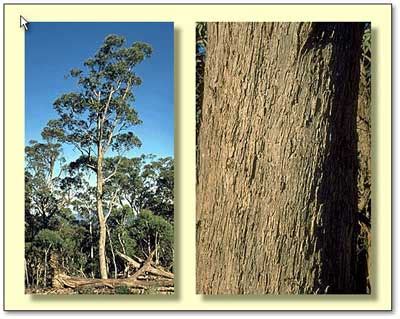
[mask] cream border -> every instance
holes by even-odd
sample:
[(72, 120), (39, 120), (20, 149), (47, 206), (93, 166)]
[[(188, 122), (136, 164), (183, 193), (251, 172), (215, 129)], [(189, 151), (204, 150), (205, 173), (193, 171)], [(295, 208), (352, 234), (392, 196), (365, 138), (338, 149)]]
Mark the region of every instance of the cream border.
[[(75, 5), (62, 5), (6, 4), (4, 8), (5, 98), (5, 190), (4, 229), (5, 249), (4, 253), (5, 273), (4, 306), (6, 310), (204, 310), (319, 310), (389, 310), (391, 306), (391, 5)], [(252, 296), (206, 297), (195, 294), (195, 89), (194, 29), (196, 21), (371, 21), (373, 30), (373, 161), (374, 193), (373, 204), (374, 218), (373, 241), (374, 263), (373, 294), (369, 296)], [(24, 246), (23, 198), (24, 104), (24, 31), (19, 26), (20, 14), (32, 22), (88, 21), (174, 21), (175, 28), (175, 136), (177, 172), (176, 177), (176, 211), (177, 229), (176, 233), (177, 261), (177, 280), (175, 296), (34, 296), (24, 294), (23, 250)]]

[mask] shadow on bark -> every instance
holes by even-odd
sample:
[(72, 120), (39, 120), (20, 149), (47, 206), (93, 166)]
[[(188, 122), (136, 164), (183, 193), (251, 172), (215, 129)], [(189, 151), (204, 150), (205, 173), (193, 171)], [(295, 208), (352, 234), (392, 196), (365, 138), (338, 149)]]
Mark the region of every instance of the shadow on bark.
[[(316, 229), (317, 239), (317, 245), (321, 252), (320, 276), (313, 285), (317, 293), (341, 294), (352, 293), (365, 293), (359, 282), (360, 278), (357, 274), (359, 270), (357, 256), (357, 241), (360, 231), (360, 227), (357, 220), (357, 174), (358, 170), (357, 147), (357, 109), (359, 74), (359, 63), (354, 63), (354, 56), (360, 56), (358, 50), (347, 50), (349, 56), (344, 59), (337, 59), (339, 55), (337, 51), (342, 50), (346, 51), (346, 45), (350, 45), (354, 48), (361, 47), (361, 25), (342, 24), (338, 23), (333, 25), (340, 30), (331, 30), (330, 32), (338, 32), (334, 40), (341, 44), (332, 45), (333, 51), (331, 63), (333, 70), (340, 70), (332, 75), (331, 88), (335, 94), (330, 112), (332, 118), (327, 136), (330, 140), (325, 163), (321, 173), (322, 181), (319, 189), (317, 201), (324, 207), (321, 216), (321, 225)], [(327, 34), (323, 24), (319, 24), (319, 32)], [(359, 32), (351, 31), (353, 27), (360, 28)]]

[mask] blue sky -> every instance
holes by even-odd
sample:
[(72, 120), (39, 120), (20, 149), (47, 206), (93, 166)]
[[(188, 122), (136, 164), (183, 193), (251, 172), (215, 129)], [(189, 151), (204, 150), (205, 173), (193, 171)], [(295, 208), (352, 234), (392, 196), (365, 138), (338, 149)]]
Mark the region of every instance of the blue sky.
[[(138, 40), (152, 45), (153, 51), (152, 56), (137, 66), (136, 72), (142, 79), (142, 85), (134, 89), (135, 101), (134, 105), (144, 123), (132, 129), (142, 142), (142, 148), (131, 151), (128, 155), (133, 156), (151, 153), (161, 157), (174, 155), (174, 87), (173, 62), (174, 58), (173, 23), (29, 23), (29, 29), (25, 35), (25, 144), (32, 140), (41, 140), (40, 133), (49, 120), (57, 118), (57, 114), (53, 109), (53, 101), (62, 94), (74, 91), (78, 88), (74, 79), (64, 78), (72, 68), (83, 68), (83, 62), (94, 54), (108, 34), (115, 34), (125, 36), (127, 46)], [(74, 153), (72, 147), (64, 147), (64, 155), (70, 160), (79, 156), (79, 152)]]

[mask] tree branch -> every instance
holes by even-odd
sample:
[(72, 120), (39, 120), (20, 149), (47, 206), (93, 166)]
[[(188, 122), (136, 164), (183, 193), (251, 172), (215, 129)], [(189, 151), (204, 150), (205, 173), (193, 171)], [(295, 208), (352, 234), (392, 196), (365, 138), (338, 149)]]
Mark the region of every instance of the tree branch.
[(102, 124), (107, 118), (107, 114), (111, 101), (113, 94), (117, 91), (118, 91), (121, 85), (121, 81), (118, 81), (117, 83), (117, 87), (112, 89), (111, 90), (109, 94), (108, 99), (106, 103), (102, 119)]
[(119, 189), (117, 189), (114, 193), (112, 198), (109, 204), (108, 212), (106, 216), (105, 217), (105, 222), (107, 222), (107, 220), (110, 215), (115, 202), (117, 196), (119, 192)]
[(105, 106), (104, 112), (102, 118), (102, 123), (103, 125), (106, 118), (106, 116), (111, 100), (113, 95), (115, 91), (116, 90), (112, 89), (111, 90), (109, 94), (108, 99)]
[(124, 96), (123, 94), (122, 101), (125, 101), (127, 94), (129, 91), (131, 87), (131, 85), (132, 77), (130, 77), (128, 81), (127, 86), (125, 89)]
[(97, 172), (97, 167), (96, 167), (93, 165), (86, 163), (85, 165), (89, 168), (93, 170), (95, 172)]
[[(117, 114), (110, 128), (109, 134), (110, 134), (104, 146), (104, 150), (103, 154), (105, 154), (108, 150), (111, 144), (112, 139), (114, 135), (114, 131), (117, 126), (120, 119), (120, 118), (117, 111)], [(120, 87), (121, 85), (121, 81), (119, 81), (117, 85), (117, 89), (111, 90), (110, 93), (105, 109), (102, 119), (101, 126), (103, 126), (110, 103), (113, 93), (117, 91)], [(131, 85), (132, 77), (130, 77), (128, 81), (127, 86), (125, 89), (124, 96), (123, 94), (122, 101), (124, 101), (125, 100), (128, 93), (131, 87)]]
[(106, 182), (115, 175), (118, 169), (118, 167), (122, 160), (122, 158), (121, 156), (116, 164), (114, 169), (112, 173), (104, 179), (104, 183)]
[(117, 116), (114, 121), (110, 129), (110, 134), (108, 139), (105, 145), (104, 146), (104, 152), (105, 154), (108, 150), (111, 144), (112, 139), (114, 135), (114, 130), (118, 123), (120, 118)]
[(72, 141), (68, 142), (70, 143), (80, 151), (83, 156), (87, 155), (88, 156), (90, 157), (90, 152), (91, 148), (89, 146), (89, 151), (81, 147), (78, 143)]

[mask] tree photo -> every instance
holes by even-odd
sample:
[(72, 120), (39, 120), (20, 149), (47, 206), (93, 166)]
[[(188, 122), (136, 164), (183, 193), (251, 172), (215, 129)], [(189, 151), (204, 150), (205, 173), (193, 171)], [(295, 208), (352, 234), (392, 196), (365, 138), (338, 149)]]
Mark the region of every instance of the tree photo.
[[(25, 188), (25, 281), (26, 293), (85, 294), (170, 294), (174, 292), (174, 169), (173, 146), (173, 23), (132, 23), (64, 24), (35, 23), (27, 39), (26, 54), (27, 98), (26, 109)], [(65, 52), (64, 36), (81, 49), (72, 52)], [(61, 72), (67, 73), (62, 83), (56, 76)], [(49, 38), (55, 41), (50, 46)], [(46, 105), (52, 97), (52, 104)]]
[(197, 207), (196, 214), (197, 244), (196, 293), (209, 295), (272, 294), (369, 294), (373, 288), (370, 278), (371, 216), (371, 123), (370, 119), (371, 29), (370, 23), (309, 22), (305, 23), (211, 23), (197, 23), (196, 56)]

